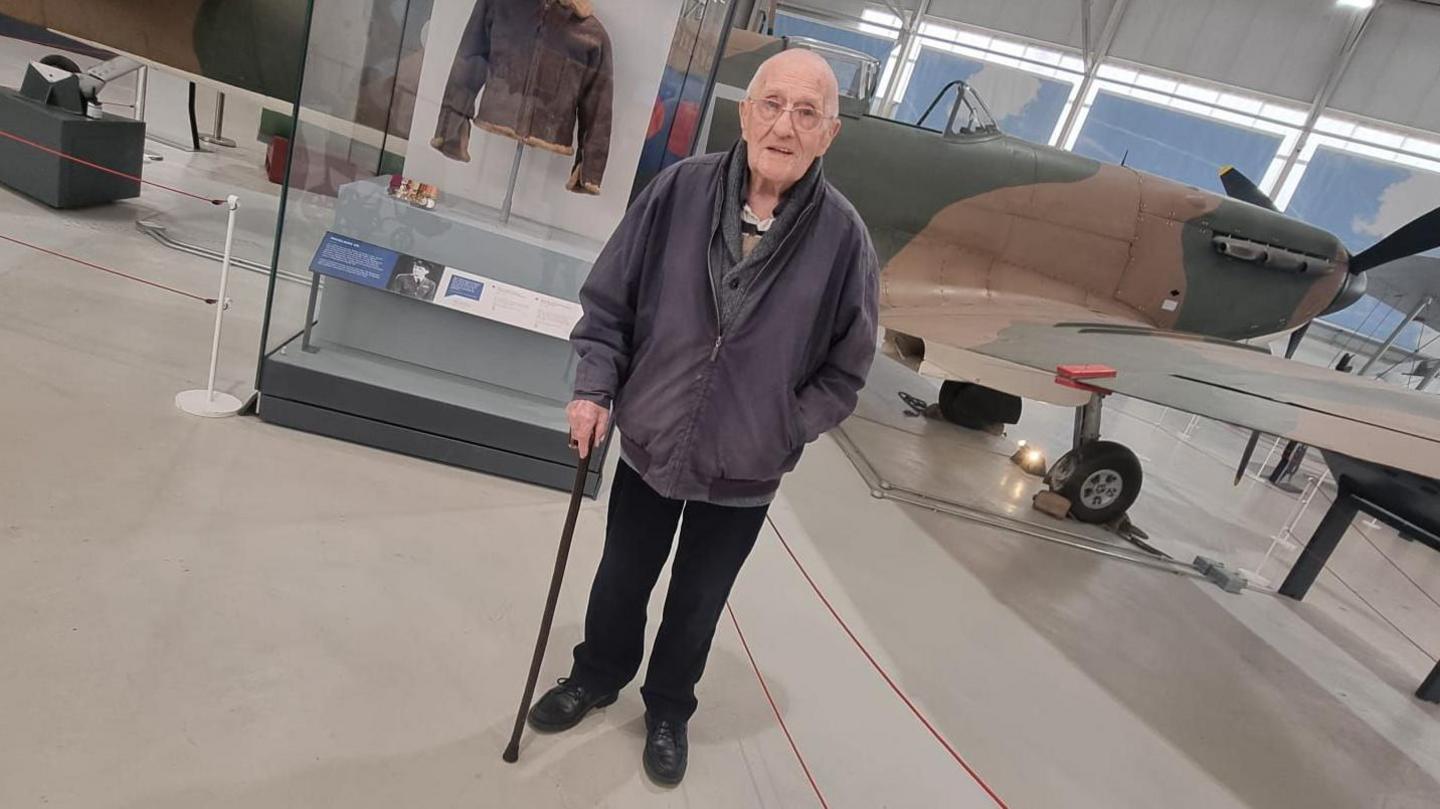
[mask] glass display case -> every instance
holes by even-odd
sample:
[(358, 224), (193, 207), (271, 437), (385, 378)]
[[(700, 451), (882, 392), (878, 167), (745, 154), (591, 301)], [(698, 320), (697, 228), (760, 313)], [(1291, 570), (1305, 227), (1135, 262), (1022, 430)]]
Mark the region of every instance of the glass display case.
[[(576, 471), (565, 415), (576, 362), (567, 337), (580, 316), (578, 293), (596, 256), (636, 192), (665, 165), (690, 154), (734, 4), (720, 0), (312, 0), (302, 83), (291, 122), (276, 127), (269, 153), (284, 183), (258, 378), (259, 415), (269, 422), (559, 488), (568, 488)], [(590, 492), (599, 489), (599, 463), (592, 465)]]

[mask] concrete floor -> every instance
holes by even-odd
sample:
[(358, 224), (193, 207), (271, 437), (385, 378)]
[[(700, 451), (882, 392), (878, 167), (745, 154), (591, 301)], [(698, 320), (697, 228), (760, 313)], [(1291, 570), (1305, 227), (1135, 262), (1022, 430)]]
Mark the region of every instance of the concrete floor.
[[(727, 618), (718, 633), (694, 728), (691, 774), (678, 791), (657, 790), (639, 773), (642, 707), (634, 690), (570, 735), (528, 738), (519, 766), (500, 763), (552, 560), (565, 497), (548, 491), (242, 420), (195, 421), (172, 408), (174, 392), (202, 383), (212, 309), (127, 281), (3, 244), (0, 258), (0, 638), (0, 806), (147, 809), (214, 807), (803, 807), (817, 804)], [(1229, 596), (1210, 585), (889, 500), (875, 499), (837, 442), (816, 443), (786, 486), (731, 602), (751, 649), (830, 807), (982, 807), (995, 805), (897, 700), (818, 601), (778, 540), (782, 535), (854, 631), (966, 760), (1013, 807), (1232, 807), (1416, 809), (1440, 804), (1440, 710), (1408, 696), (1439, 650), (1440, 556), (1379, 530), (1346, 539), (1329, 575), (1304, 605), (1253, 592)], [(1106, 427), (1146, 455), (1152, 483), (1135, 516), (1175, 556), (1203, 547), (1243, 565), (1257, 560), (1295, 501), (1257, 484), (1233, 493), (1226, 473), (1244, 437), (1206, 422), (1189, 443), (1174, 439), (1185, 418), (1117, 406)], [(186, 289), (210, 290), (216, 265), (162, 248), (134, 230), (134, 221), (161, 215), (203, 237), (210, 212), (148, 189), (139, 201), (62, 214), (0, 191), (0, 231)], [(931, 486), (968, 469), (978, 505), (1027, 519), (1021, 490), (977, 496), (1004, 474), (1003, 446), (939, 425), (892, 427), (872, 396), (849, 436), (867, 431), (897, 452), (927, 447)], [(604, 500), (585, 505), (544, 677), (563, 675), (599, 552)], [(264, 193), (252, 151), (192, 156), (157, 147), (168, 158), (147, 172), (209, 193)], [(254, 369), (264, 279), (237, 273), (221, 382), (242, 392)], [(1065, 433), (1067, 414), (1032, 407), (1022, 431), (1048, 442)], [(299, 288), (281, 303), (298, 323)]]

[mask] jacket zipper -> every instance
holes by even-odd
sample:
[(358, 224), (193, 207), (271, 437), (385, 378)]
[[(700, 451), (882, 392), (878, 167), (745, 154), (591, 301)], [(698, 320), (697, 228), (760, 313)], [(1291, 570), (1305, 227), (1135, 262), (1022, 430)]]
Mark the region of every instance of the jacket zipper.
[(712, 364), (716, 361), (720, 349), (723, 343), (724, 335), (718, 289), (715, 284), (715, 278), (713, 274), (713, 246), (719, 229), (718, 225), (713, 227), (710, 241), (707, 245), (706, 258), (707, 280), (712, 292), (712, 301), (715, 311), (717, 335), (709, 360)]

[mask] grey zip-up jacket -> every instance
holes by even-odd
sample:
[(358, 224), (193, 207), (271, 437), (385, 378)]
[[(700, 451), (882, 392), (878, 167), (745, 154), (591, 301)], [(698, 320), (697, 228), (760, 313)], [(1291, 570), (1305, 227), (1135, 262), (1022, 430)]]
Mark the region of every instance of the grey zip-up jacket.
[(809, 199), (789, 201), (806, 207), (775, 255), (755, 278), (744, 313), (722, 334), (709, 264), (712, 243), (721, 237), (713, 214), (733, 151), (683, 160), (656, 177), (635, 201), (601, 253), (579, 297), (585, 314), (571, 336), (579, 358), (574, 396), (613, 408), (625, 455), (650, 486), (667, 498), (710, 502), (763, 497), (777, 491), (781, 477), (796, 466), (805, 445), (837, 425), (853, 411), (875, 354), (878, 312), (878, 262), (865, 225), (850, 203), (821, 177)]

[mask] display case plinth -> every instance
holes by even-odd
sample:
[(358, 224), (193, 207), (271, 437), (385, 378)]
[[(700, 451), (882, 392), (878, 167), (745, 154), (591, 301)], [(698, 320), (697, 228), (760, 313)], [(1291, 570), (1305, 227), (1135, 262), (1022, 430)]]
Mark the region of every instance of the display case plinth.
[[(258, 408), (259, 417), (270, 423), (561, 490), (570, 490), (576, 472), (577, 458), (569, 446), (565, 404), (461, 377), (412, 366), (335, 344), (318, 343), (318, 351), (302, 351), (298, 337), (265, 359), (264, 387)], [(593, 464), (585, 494), (594, 497), (600, 488), (602, 463)]]

